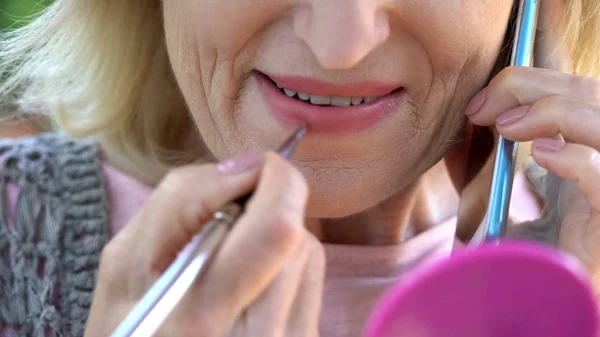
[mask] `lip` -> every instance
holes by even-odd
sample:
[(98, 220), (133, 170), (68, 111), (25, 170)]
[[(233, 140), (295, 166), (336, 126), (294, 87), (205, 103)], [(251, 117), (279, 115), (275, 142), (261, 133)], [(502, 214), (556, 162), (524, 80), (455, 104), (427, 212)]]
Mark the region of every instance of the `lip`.
[(341, 96), (345, 97), (358, 96), (362, 97), (373, 96), (384, 96), (396, 90), (399, 86), (372, 81), (356, 82), (342, 85), (325, 82), (308, 77), (296, 76), (276, 76), (268, 74), (262, 74), (283, 87), (298, 92), (324, 96)]
[[(338, 135), (357, 133), (370, 128), (381, 122), (394, 112), (402, 101), (404, 96), (404, 89), (374, 82), (363, 82), (346, 85), (337, 85), (303, 77), (279, 77), (272, 79), (259, 72), (254, 72), (253, 77), (257, 82), (264, 99), (275, 119), (288, 127), (296, 127), (300, 124), (308, 123), (310, 133)], [(283, 87), (300, 92), (307, 92), (311, 94), (327, 96), (383, 96), (374, 102), (356, 106), (342, 107), (323, 106), (313, 105), (290, 97), (284, 94), (271, 82), (275, 81)]]

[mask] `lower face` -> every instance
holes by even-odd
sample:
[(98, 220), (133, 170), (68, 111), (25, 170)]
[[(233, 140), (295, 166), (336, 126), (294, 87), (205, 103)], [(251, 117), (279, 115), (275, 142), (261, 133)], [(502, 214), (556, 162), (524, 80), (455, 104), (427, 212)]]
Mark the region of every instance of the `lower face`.
[(220, 160), (242, 152), (272, 150), (301, 123), (308, 122), (310, 130), (292, 159), (304, 173), (311, 188), (308, 216), (321, 218), (342, 217), (362, 212), (403, 191), (443, 157), (449, 146), (455, 142), (465, 124), (464, 109), (468, 102), (485, 84), (502, 46), (513, 0), (395, 0), (383, 2), (371, 0), (253, 0), (163, 0), (167, 46), (174, 72), (204, 142), (215, 157)]

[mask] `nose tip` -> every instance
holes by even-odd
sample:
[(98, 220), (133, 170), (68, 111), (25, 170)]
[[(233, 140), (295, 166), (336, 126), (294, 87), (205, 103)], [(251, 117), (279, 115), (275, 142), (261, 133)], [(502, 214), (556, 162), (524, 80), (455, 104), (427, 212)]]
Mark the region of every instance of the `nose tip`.
[(297, 11), (294, 17), (294, 30), (296, 35), (306, 43), (321, 66), (327, 69), (346, 69), (354, 67), (378, 46), (388, 38), (389, 32), (387, 13), (379, 12), (369, 2), (353, 0), (328, 0), (319, 2), (319, 4)]

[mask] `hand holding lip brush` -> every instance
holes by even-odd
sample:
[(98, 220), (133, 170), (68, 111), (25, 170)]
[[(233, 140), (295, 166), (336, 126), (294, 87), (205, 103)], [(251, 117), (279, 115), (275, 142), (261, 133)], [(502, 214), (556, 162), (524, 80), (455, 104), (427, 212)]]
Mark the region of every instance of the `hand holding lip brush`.
[[(214, 213), (211, 220), (204, 225), (200, 233), (194, 236), (192, 240), (147, 292), (112, 334), (113, 337), (132, 336), (151, 336), (161, 325), (188, 291), (206, 273), (219, 249), (232, 228), (244, 210), (246, 205), (255, 191), (251, 191), (227, 204)], [(306, 131), (306, 126), (300, 126), (292, 136), (283, 143), (278, 152), (283, 158), (289, 158)]]

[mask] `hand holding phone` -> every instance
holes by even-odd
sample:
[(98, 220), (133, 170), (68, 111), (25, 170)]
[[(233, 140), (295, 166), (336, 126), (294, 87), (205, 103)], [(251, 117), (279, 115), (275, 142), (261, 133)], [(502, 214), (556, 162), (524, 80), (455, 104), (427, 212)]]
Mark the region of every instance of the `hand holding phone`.
[[(478, 246), (484, 242), (492, 242), (497, 243), (505, 235), (508, 219), (510, 202), (518, 151), (518, 143), (499, 136), (492, 175), (488, 207), (481, 225), (471, 240), (470, 245)], [(520, 66), (529, 67), (533, 65), (533, 54), (539, 9), (539, 0), (522, 0), (519, 4), (515, 26), (510, 66)]]

